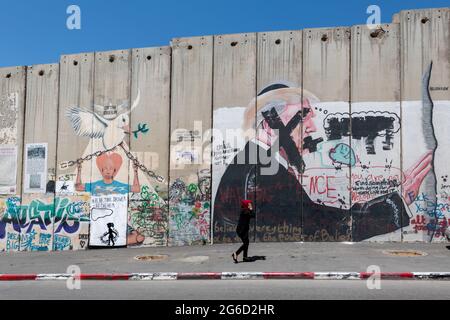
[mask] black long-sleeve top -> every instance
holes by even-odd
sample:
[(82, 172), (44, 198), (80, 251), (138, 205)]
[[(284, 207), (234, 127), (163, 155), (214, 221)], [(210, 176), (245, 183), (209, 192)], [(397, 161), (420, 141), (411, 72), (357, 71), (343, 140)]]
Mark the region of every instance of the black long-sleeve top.
[(253, 210), (243, 209), (241, 212), (239, 219), (238, 225), (236, 231), (239, 234), (244, 234), (249, 232), (250, 219), (255, 218), (255, 215)]

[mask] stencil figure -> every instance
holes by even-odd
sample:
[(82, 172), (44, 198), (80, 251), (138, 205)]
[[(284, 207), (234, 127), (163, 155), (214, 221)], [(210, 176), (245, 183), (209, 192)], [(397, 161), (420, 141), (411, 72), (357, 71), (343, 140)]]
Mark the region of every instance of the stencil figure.
[[(101, 238), (101, 240), (103, 243), (109, 245), (107, 246), (115, 246), (115, 242), (117, 239), (119, 235), (117, 230), (114, 227), (114, 223), (108, 223), (107, 225), (108, 231), (103, 234)], [(105, 239), (107, 236), (107, 240)], [(112, 241), (112, 245), (111, 244)]]

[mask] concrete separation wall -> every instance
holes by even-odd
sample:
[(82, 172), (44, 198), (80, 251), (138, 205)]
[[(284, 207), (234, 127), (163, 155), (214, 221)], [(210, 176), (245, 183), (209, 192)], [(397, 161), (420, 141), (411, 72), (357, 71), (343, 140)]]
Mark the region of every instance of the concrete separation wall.
[[(251, 199), (255, 202), (256, 218), (250, 229), (251, 241), (270, 242), (420, 241), (425, 243), (446, 241), (443, 232), (450, 222), (450, 171), (448, 167), (450, 104), (450, 8), (400, 11), (393, 23), (371, 28), (360, 26), (222, 35), (174, 39), (170, 46), (65, 55), (56, 64), (0, 68), (0, 251), (47, 251), (82, 250), (90, 248), (178, 246), (239, 241), (235, 233), (241, 199)], [(192, 275), (177, 275), (181, 279), (189, 279)]]

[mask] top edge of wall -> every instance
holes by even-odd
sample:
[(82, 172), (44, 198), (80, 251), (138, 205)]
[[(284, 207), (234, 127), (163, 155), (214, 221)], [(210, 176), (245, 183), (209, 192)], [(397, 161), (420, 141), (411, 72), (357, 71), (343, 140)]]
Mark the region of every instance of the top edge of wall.
[(56, 63), (42, 64), (35, 64), (27, 66), (27, 68), (29, 71), (34, 69), (43, 68), (50, 68), (57, 67), (59, 66), (59, 62), (54, 62)]
[(65, 58), (63, 57), (68, 57), (68, 58), (72, 57), (81, 56), (88, 56), (93, 54), (96, 52), (80, 52), (82, 53), (78, 53), (64, 54), (60, 55), (60, 59)]
[(26, 70), (27, 66), (8, 66), (4, 67), (0, 67), (0, 72), (9, 72), (18, 71), (18, 72)]
[(235, 37), (249, 35), (254, 36), (258, 33), (256, 32), (245, 32), (243, 33), (239, 33), (223, 34), (219, 34), (212, 36), (215, 38), (226, 37), (230, 37), (237, 36)]
[(215, 36), (213, 35), (204, 35), (206, 36), (202, 36), (184, 37), (180, 37), (172, 38), (170, 42), (170, 46), (173, 46), (174, 43), (192, 40), (198, 40), (196, 41), (205, 40), (207, 39), (210, 38), (212, 39)]
[(350, 26), (339, 26), (335, 27), (326, 27), (310, 28), (306, 28), (302, 30), (305, 32), (310, 32), (308, 31), (315, 32), (323, 31), (321, 32), (332, 31), (348, 30), (352, 27)]
[(94, 55), (109, 54), (123, 54), (130, 53), (132, 49), (118, 49), (116, 50), (98, 51), (92, 52), (96, 54)]
[(171, 56), (172, 54), (172, 47), (170, 46), (163, 46), (161, 47), (153, 47), (133, 48), (131, 51), (133, 57), (138, 57), (141, 55), (147, 56), (147, 59), (151, 59), (152, 56)]
[(159, 51), (157, 50), (161, 51), (170, 50), (171, 48), (171, 46), (162, 46), (158, 47), (145, 47), (133, 48), (131, 49), (133, 52), (141, 50), (139, 51)]
[(446, 11), (450, 11), (450, 7), (443, 7), (441, 8), (433, 8), (415, 9), (405, 10), (401, 10), (399, 14), (401, 15), (410, 14), (415, 14), (433, 12)]
[[(389, 28), (393, 26), (397, 26), (401, 24), (399, 23), (384, 23), (382, 24), (376, 25), (375, 29), (380, 28), (381, 26), (381, 28), (385, 27)], [(351, 29), (370, 29), (367, 24), (363, 24), (359, 25), (354, 25), (349, 28)]]
[(304, 29), (296, 29), (294, 30), (286, 30), (270, 31), (266, 31), (256, 32), (254, 33), (261, 34), (272, 34), (289, 33), (289, 32), (292, 33), (303, 32)]

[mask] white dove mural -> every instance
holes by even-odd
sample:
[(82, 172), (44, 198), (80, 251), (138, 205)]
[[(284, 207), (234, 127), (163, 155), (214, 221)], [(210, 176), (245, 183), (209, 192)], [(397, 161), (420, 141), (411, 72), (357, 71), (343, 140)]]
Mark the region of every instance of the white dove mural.
[[(120, 114), (115, 118), (109, 120), (95, 112), (76, 106), (68, 108), (66, 114), (70, 121), (77, 135), (94, 139), (102, 139), (104, 149), (109, 150), (121, 144), (123, 141), (126, 135), (130, 133), (130, 126), (129, 115), (132, 111), (132, 110), (138, 106), (140, 99), (140, 91), (138, 91), (138, 95), (131, 108), (128, 112)], [(118, 107), (118, 110), (123, 109), (127, 106), (122, 105)], [(103, 108), (103, 106), (94, 106), (97, 108)]]

